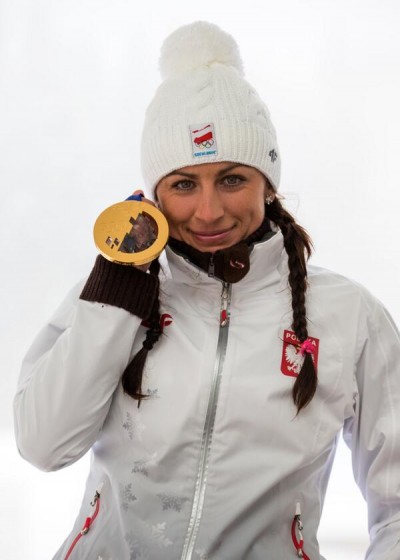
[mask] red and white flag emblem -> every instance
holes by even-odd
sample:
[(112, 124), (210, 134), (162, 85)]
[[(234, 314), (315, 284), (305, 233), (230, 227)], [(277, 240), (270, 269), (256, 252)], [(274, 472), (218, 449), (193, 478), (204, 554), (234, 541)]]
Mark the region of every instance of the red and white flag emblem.
[[(304, 361), (304, 353), (302, 350), (302, 345), (293, 331), (288, 330), (284, 330), (281, 367), (281, 371), (284, 375), (297, 377), (300, 371)], [(311, 337), (308, 337), (307, 342), (307, 348), (312, 357), (316, 371), (318, 370), (319, 339)]]
[(213, 122), (198, 124), (189, 126), (190, 131), (193, 157), (198, 158), (206, 156), (208, 157), (217, 155), (217, 148), (215, 131)]

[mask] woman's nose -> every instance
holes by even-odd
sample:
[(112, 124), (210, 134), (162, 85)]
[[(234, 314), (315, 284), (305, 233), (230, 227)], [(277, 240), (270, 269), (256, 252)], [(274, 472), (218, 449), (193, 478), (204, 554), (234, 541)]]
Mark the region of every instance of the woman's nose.
[(200, 220), (208, 223), (215, 222), (224, 216), (224, 209), (223, 202), (217, 190), (213, 186), (210, 188), (202, 188), (197, 199), (196, 203), (195, 216)]

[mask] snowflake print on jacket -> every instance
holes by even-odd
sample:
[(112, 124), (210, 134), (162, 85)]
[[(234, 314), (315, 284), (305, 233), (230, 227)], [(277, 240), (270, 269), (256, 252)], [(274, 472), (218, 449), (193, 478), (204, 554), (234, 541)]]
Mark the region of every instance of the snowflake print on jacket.
[(170, 546), (174, 543), (166, 536), (166, 523), (164, 522), (153, 525), (146, 523), (142, 523), (140, 528), (137, 532), (131, 531), (125, 535), (125, 539), (129, 547), (130, 553), (130, 560), (153, 560), (160, 557), (160, 549), (162, 549)]
[(128, 511), (129, 505), (136, 501), (137, 497), (133, 494), (132, 489), (132, 483), (129, 483), (125, 485), (120, 485), (120, 496), (121, 504), (122, 508), (126, 511)]
[(156, 494), (160, 499), (162, 503), (162, 507), (163, 511), (169, 510), (173, 510), (180, 513), (184, 504), (187, 500), (187, 498), (182, 498), (177, 496), (173, 496), (164, 494)]
[(133, 417), (128, 411), (126, 414), (126, 419), (122, 426), (127, 432), (131, 440), (136, 439), (142, 442), (142, 434), (146, 427), (143, 423), (139, 412)]
[(154, 466), (157, 464), (156, 460), (157, 456), (157, 452), (154, 452), (148, 459), (144, 459), (136, 460), (133, 467), (131, 472), (134, 473), (138, 473), (143, 475), (148, 478), (149, 472), (149, 468)]

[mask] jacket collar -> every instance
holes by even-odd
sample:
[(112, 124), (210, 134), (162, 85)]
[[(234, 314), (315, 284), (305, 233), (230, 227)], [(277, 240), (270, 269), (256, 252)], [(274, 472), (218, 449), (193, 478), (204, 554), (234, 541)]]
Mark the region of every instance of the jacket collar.
[[(253, 249), (250, 254), (250, 268), (246, 276), (235, 284), (238, 288), (257, 290), (278, 283), (280, 288), (287, 285), (287, 275), (288, 271), (287, 258), (283, 243), (283, 237), (279, 228), (274, 235), (253, 245)], [(172, 277), (175, 282), (180, 283), (194, 285), (198, 287), (207, 286), (218, 286), (222, 281), (215, 277), (209, 277), (207, 272), (198, 267), (191, 262), (188, 257), (177, 253), (171, 247), (167, 246), (166, 253)]]
[(172, 248), (174, 252), (181, 255), (197, 267), (206, 272), (209, 276), (213, 276), (227, 283), (236, 283), (244, 278), (248, 273), (250, 266), (250, 261), (249, 257), (255, 243), (273, 236), (276, 232), (272, 229), (270, 220), (266, 216), (261, 224), (250, 236), (236, 244), (223, 250), (219, 250), (213, 253), (209, 252), (202, 252), (194, 248), (182, 241), (170, 237), (168, 244)]

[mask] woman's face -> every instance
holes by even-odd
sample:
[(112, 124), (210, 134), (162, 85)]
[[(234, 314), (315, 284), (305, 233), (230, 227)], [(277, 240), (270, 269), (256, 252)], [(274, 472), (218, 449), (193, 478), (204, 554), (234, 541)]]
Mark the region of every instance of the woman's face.
[(171, 236), (203, 252), (212, 252), (232, 246), (253, 233), (262, 223), (264, 216), (264, 201), (266, 196), (272, 192), (264, 176), (256, 169), (245, 165), (228, 162), (202, 164), (183, 168), (169, 174), (160, 181), (156, 188), (156, 196), (160, 209), (167, 218)]

